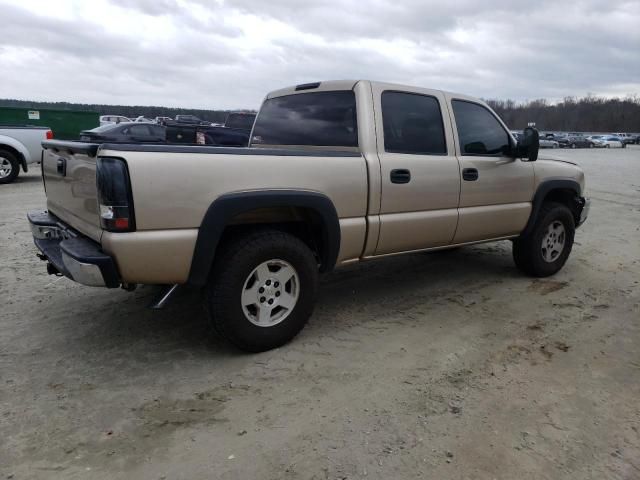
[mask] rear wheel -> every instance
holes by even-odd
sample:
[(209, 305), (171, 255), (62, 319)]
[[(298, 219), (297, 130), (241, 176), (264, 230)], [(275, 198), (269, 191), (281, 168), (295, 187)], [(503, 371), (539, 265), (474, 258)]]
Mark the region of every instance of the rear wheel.
[(521, 271), (536, 277), (544, 277), (552, 275), (559, 271), (564, 265), (571, 251), (574, 239), (575, 229), (575, 223), (573, 215), (567, 206), (554, 202), (544, 203), (539, 213), (538, 218), (530, 234), (525, 237), (519, 238), (513, 242), (513, 257), (516, 265)]
[(577, 148), (576, 147), (576, 144), (574, 143), (573, 143), (569, 146), (573, 149)]
[(265, 351), (285, 344), (298, 334), (311, 316), (315, 304), (318, 285), (318, 267), (314, 254), (304, 242), (290, 234), (274, 230), (264, 230), (251, 233), (228, 245), (222, 252), (215, 264), (213, 273), (207, 288), (206, 301), (214, 329), (222, 336), (240, 349), (251, 352)]
[(16, 156), (12, 152), (5, 150), (0, 150), (0, 184), (7, 184), (12, 182), (18, 176), (19, 172), (20, 165), (18, 160)]

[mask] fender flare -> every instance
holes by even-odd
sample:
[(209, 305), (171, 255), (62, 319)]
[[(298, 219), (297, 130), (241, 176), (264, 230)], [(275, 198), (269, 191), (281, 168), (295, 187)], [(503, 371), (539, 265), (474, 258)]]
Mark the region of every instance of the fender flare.
[(224, 230), (232, 218), (242, 213), (259, 208), (282, 207), (298, 207), (311, 209), (319, 215), (322, 220), (322, 237), (324, 249), (321, 253), (321, 271), (329, 271), (335, 266), (340, 246), (340, 226), (337, 212), (333, 203), (326, 195), (317, 192), (296, 190), (266, 190), (260, 191), (243, 192), (226, 194), (216, 199), (209, 207), (203, 219), (198, 233), (189, 275), (188, 283), (197, 286), (202, 286), (206, 284), (214, 260), (217, 247)]
[(578, 181), (566, 179), (552, 179), (541, 182), (537, 189), (533, 199), (531, 213), (527, 224), (520, 236), (526, 236), (532, 231), (545, 198), (553, 190), (573, 190), (578, 198), (581, 194), (581, 187)]
[(19, 153), (19, 160), (24, 171), (27, 172), (27, 165), (32, 162), (31, 156), (25, 146), (19, 141), (9, 136), (4, 135), (0, 135), (0, 149), (4, 146), (8, 146), (15, 150)]

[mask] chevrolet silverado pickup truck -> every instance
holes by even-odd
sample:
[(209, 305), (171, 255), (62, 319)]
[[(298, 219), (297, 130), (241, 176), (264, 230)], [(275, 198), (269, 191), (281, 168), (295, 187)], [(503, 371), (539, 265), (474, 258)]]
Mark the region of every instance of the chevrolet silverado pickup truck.
[(29, 165), (41, 161), (42, 148), (41, 144), (43, 140), (53, 138), (52, 132), (48, 127), (30, 126), (18, 126), (0, 125), (0, 184), (12, 183), (19, 174), (21, 168), (26, 174)]
[(66, 276), (84, 285), (131, 288), (137, 284), (163, 285), (167, 292), (157, 305), (161, 305), (178, 285), (188, 284), (202, 289), (203, 299), (215, 330), (241, 349), (254, 352), (278, 347), (292, 339), (312, 316), (320, 273), (357, 262), (410, 252), (444, 249), (483, 242), (511, 239), (516, 267), (537, 278), (552, 275), (562, 268), (571, 252), (576, 227), (585, 222), (590, 204), (584, 195), (584, 176), (581, 168), (569, 162), (538, 159), (538, 131), (527, 127), (519, 144), (498, 116), (482, 100), (443, 91), (368, 81), (330, 81), (299, 85), (268, 93), (256, 118), (249, 147), (233, 148), (199, 146), (46, 141), (42, 169), (48, 209), (28, 214), (36, 246), (50, 273)]

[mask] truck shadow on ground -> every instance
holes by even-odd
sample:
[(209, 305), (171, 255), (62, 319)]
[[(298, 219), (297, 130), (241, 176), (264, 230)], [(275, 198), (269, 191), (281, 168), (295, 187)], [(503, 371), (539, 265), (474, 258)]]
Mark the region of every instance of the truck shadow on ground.
[(37, 166), (37, 172), (34, 172), (35, 169), (30, 169), (29, 174), (25, 174), (22, 172), (16, 177), (12, 183), (14, 185), (21, 184), (42, 183), (42, 178), (39, 172), (40, 168), (41, 167)]
[[(302, 334), (308, 338), (334, 332), (341, 325), (334, 320), (347, 312), (354, 312), (363, 307), (376, 310), (378, 315), (384, 315), (386, 307), (391, 315), (397, 306), (408, 302), (419, 303), (428, 309), (430, 303), (443, 299), (444, 292), (458, 291), (466, 294), (492, 284), (499, 284), (522, 277), (512, 263), (509, 242), (498, 244), (468, 247), (450, 252), (421, 253), (395, 257), (345, 267), (322, 277), (316, 311)], [(112, 293), (105, 292), (100, 300), (104, 307), (97, 315), (89, 313), (95, 306), (85, 309), (92, 317), (81, 323), (85, 331), (77, 347), (97, 353), (101, 351), (102, 363), (111, 353), (126, 351), (128, 355), (150, 355), (182, 350), (189, 356), (214, 358), (247, 355), (237, 350), (213, 333), (209, 325), (200, 291), (185, 289), (164, 310), (151, 310), (146, 308), (159, 291), (152, 287), (144, 287), (132, 294), (117, 291), (115, 301)], [(347, 330), (351, 325), (342, 325)]]

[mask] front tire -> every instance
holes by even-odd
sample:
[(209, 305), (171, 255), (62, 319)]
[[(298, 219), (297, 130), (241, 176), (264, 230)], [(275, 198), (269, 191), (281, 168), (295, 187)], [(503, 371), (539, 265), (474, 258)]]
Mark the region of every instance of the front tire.
[(19, 173), (20, 164), (16, 156), (11, 152), (7, 150), (0, 150), (0, 184), (7, 184), (13, 182)]
[(315, 256), (308, 246), (295, 236), (276, 230), (263, 230), (250, 233), (223, 247), (220, 256), (215, 262), (213, 272), (206, 291), (206, 301), (211, 321), (216, 332), (240, 349), (250, 352), (261, 352), (284, 345), (297, 335), (306, 324), (314, 309), (318, 286), (318, 266)]
[(516, 239), (513, 243), (513, 257), (517, 268), (529, 275), (536, 277), (546, 277), (557, 273), (565, 264), (571, 251), (574, 240), (575, 230), (575, 223), (573, 215), (567, 206), (554, 202), (548, 202), (542, 206), (533, 229), (527, 236)]

